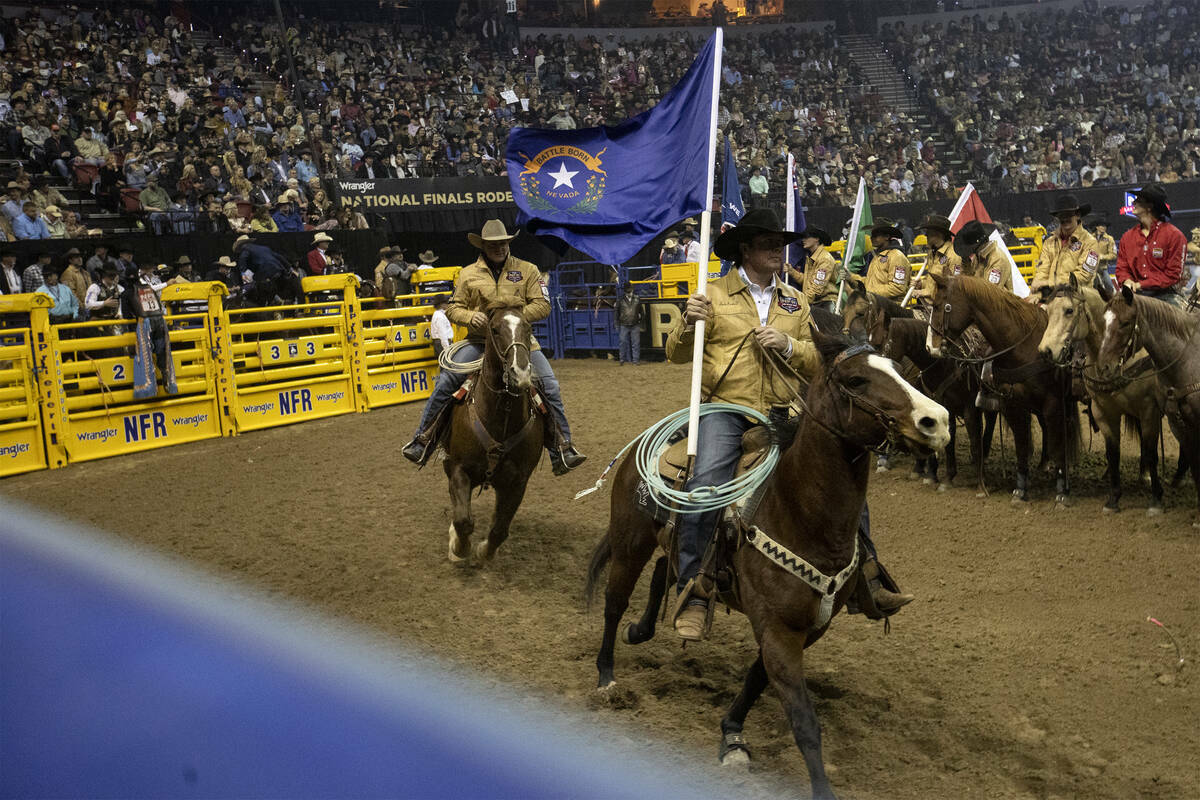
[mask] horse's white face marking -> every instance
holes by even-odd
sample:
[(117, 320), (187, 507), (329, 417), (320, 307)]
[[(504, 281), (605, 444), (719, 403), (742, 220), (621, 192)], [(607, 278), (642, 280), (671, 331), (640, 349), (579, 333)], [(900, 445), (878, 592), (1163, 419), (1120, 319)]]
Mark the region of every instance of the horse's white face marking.
[(926, 348), (930, 355), (937, 357), (941, 357), (940, 347), (935, 347), (933, 343), (933, 330), (931, 322), (927, 328), (926, 339)]
[[(912, 387), (895, 369), (892, 360), (873, 354), (868, 356), (868, 363), (874, 368), (884, 373), (896, 382), (908, 396), (912, 407), (911, 418), (916, 430), (926, 439), (925, 444), (932, 449), (941, 450), (949, 441), (949, 416), (947, 410)], [(932, 420), (933, 424), (928, 424), (927, 420)]]
[[(523, 386), (532, 385), (532, 366), (528, 359), (523, 367), (517, 366), (516, 360), (517, 354), (523, 348), (513, 348), (512, 375), (518, 385)], [(519, 329), (521, 318), (518, 314), (510, 312), (505, 314), (503, 318), (504, 323), (508, 326), (511, 340), (514, 342), (518, 341)]]

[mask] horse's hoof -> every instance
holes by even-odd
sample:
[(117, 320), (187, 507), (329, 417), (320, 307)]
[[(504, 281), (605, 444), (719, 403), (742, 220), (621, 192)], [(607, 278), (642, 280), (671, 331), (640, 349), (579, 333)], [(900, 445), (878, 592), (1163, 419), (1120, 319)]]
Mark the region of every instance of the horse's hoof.
[(921, 479), (922, 476), (921, 473), (914, 470), (908, 474), (908, 480), (915, 481)]
[(606, 683), (597, 687), (597, 692), (603, 694), (607, 694), (611, 690), (617, 685), (615, 680), (611, 680)]
[(1056, 501), (1055, 506), (1055, 511), (1063, 511), (1068, 510), (1070, 506), (1065, 502), (1060, 502)]
[(448, 559), (453, 563), (459, 563), (465, 560), (465, 557), (457, 554), (455, 547), (458, 537), (454, 524), (452, 522), (449, 527), (448, 554)]
[(723, 735), (719, 750), (719, 762), (724, 767), (747, 768), (751, 760), (745, 737), (741, 732), (731, 732)]
[(1110, 506), (1106, 504), (1102, 509), (1102, 514), (1114, 514), (1120, 512), (1119, 506)]
[(749, 755), (746, 750), (738, 748), (731, 750), (721, 758), (720, 763), (722, 767), (728, 767), (738, 769), (748, 769), (751, 760)]
[(929, 485), (933, 485), (936, 481), (932, 478), (927, 477), (922, 479), (922, 484), (927, 486)]
[(1027, 496), (1023, 495), (1018, 492), (1014, 492), (1012, 498), (1011, 503), (1015, 506), (1027, 506), (1029, 502)]
[(885, 464), (878, 464), (876, 468), (876, 473), (884, 473), (889, 471), (890, 467)]
[(944, 482), (938, 484), (936, 491), (940, 493), (945, 492), (950, 488), (950, 484)]
[(491, 560), (491, 554), (488, 541), (484, 539), (476, 543), (472, 549), (472, 562), (478, 566), (482, 566)]
[(622, 628), (620, 635), (620, 640), (626, 645), (632, 644), (631, 638), (633, 629), (635, 624), (631, 622)]
[(1148, 507), (1146, 514), (1150, 517), (1158, 516), (1163, 514), (1163, 508), (1160, 506), (1155, 506), (1151, 505), (1153, 506)]

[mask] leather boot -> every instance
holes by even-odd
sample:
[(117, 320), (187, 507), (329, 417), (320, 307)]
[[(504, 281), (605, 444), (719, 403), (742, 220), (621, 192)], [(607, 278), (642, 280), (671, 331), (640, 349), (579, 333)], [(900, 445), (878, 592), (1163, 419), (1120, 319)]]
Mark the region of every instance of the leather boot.
[(878, 610), (886, 614), (893, 612), (913, 601), (915, 597), (911, 594), (892, 592), (883, 586), (880, 579), (880, 569), (878, 563), (873, 557), (864, 561), (861, 567), (862, 577), (866, 581), (871, 592), (871, 596)]
[(426, 464), (434, 449), (431, 442), (430, 430), (426, 429), (417, 433), (411, 441), (402, 448), (402, 455), (412, 462), (421, 466)]
[(554, 476), (561, 476), (576, 468), (585, 462), (587, 457), (576, 450), (569, 440), (565, 439), (551, 415), (547, 414), (544, 418), (546, 445), (550, 458), (552, 468)]

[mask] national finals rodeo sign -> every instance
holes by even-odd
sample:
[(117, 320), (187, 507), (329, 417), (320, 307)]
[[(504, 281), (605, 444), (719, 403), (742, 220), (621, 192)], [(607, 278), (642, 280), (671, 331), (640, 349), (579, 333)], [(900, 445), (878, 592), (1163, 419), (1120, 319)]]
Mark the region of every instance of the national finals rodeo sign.
[(472, 177), (455, 178), (373, 179), (348, 179), (336, 181), (335, 185), (340, 204), (360, 210), (383, 213), (425, 210), (455, 210), (498, 207), (514, 208), (513, 195), (507, 179), (503, 177)]

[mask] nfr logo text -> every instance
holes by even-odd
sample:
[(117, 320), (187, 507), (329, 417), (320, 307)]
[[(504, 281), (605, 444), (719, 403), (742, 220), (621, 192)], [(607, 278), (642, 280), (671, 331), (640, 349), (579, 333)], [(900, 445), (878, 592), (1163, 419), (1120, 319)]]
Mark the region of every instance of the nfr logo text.
[(124, 417), (124, 431), (126, 443), (146, 441), (153, 438), (162, 438), (167, 436), (167, 428), (165, 422), (165, 412), (158, 411), (132, 415)]
[(281, 415), (285, 415), (312, 410), (311, 389), (296, 389), (279, 393), (279, 409)]

